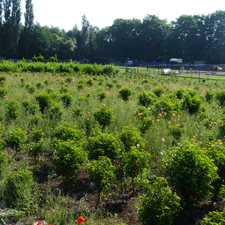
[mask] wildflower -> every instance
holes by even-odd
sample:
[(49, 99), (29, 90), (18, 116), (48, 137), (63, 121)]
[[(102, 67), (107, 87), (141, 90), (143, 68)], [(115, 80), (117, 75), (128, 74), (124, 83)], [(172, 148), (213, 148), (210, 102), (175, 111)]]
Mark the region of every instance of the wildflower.
[(162, 138), (162, 141), (165, 142), (165, 138)]
[(31, 205), (33, 202), (32, 198), (30, 201)]
[(171, 122), (171, 121), (169, 121), (168, 123), (170, 126)]
[(140, 147), (140, 144), (137, 144), (137, 147)]
[(85, 220), (82, 216), (79, 216), (77, 222), (77, 223), (82, 224), (86, 221)]
[(199, 144), (202, 145), (202, 142), (200, 140)]
[(192, 137), (191, 142), (194, 142), (194, 139)]
[(28, 186), (26, 183), (25, 187), (27, 188)]

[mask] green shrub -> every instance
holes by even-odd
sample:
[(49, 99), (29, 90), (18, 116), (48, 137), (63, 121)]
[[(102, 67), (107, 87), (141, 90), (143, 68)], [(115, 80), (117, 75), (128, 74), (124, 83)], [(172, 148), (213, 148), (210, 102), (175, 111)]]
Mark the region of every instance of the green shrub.
[(88, 79), (86, 83), (87, 84), (91, 86), (95, 83), (94, 82), (93, 79)]
[(152, 184), (148, 181), (143, 182), (143, 186), (146, 192), (146, 194), (142, 196), (139, 197), (141, 202), (140, 204), (135, 207), (138, 211), (139, 220), (144, 224), (149, 225), (155, 224), (160, 225), (168, 225), (172, 224), (173, 218), (176, 212), (177, 212), (181, 209), (180, 204), (180, 199), (177, 195), (173, 193), (168, 184), (165, 178), (161, 177), (156, 177)]
[(5, 83), (7, 79), (7, 77), (3, 75), (1, 75), (0, 78), (0, 87), (5, 85)]
[(58, 121), (62, 119), (63, 113), (63, 111), (61, 105), (55, 102), (52, 102), (52, 105), (48, 108), (47, 112), (50, 117), (51, 120), (53, 120), (53, 119)]
[(45, 135), (43, 131), (41, 129), (39, 130), (33, 128), (32, 133), (31, 140), (35, 142), (38, 142), (43, 139)]
[(153, 92), (156, 96), (160, 97), (162, 93), (163, 94), (165, 92), (163, 87), (157, 87), (155, 88), (154, 88)]
[(111, 134), (108, 134), (100, 132), (101, 133), (93, 134), (93, 136), (88, 138), (86, 148), (87, 151), (90, 159), (98, 159), (99, 156), (106, 156), (111, 159), (113, 160), (117, 158), (121, 153), (123, 150), (123, 145), (121, 141), (116, 137)]
[(54, 137), (55, 137), (59, 140), (66, 141), (72, 140), (75, 141), (76, 146), (82, 146), (85, 140), (85, 136), (84, 132), (81, 131), (77, 129), (78, 128), (72, 126), (68, 123), (64, 123), (64, 124), (55, 128)]
[(113, 119), (113, 114), (112, 110), (108, 110), (104, 104), (100, 109), (97, 109), (94, 113), (95, 120), (98, 121), (98, 122), (102, 129), (105, 129), (106, 126), (109, 126)]
[(41, 82), (39, 80), (36, 84), (36, 86), (39, 90), (40, 89), (44, 87), (44, 84)]
[(20, 113), (19, 108), (19, 104), (18, 102), (14, 100), (11, 100), (7, 102), (6, 111), (5, 116), (6, 114), (6, 119), (9, 120), (13, 120), (17, 119)]
[(106, 92), (102, 90), (103, 91), (99, 91), (98, 93), (98, 96), (99, 100), (102, 100), (106, 98), (107, 94)]
[(127, 127), (123, 127), (123, 129), (119, 135), (119, 138), (124, 145), (125, 149), (126, 152), (130, 151), (133, 146), (137, 147), (141, 149), (143, 149), (145, 145), (144, 140), (141, 136), (139, 131), (135, 127), (131, 127), (125, 126)]
[(4, 87), (0, 87), (0, 98), (4, 98), (7, 94), (8, 93), (8, 89)]
[(183, 89), (177, 89), (175, 92), (176, 97), (181, 100), (184, 96), (185, 94), (185, 90)]
[(177, 147), (175, 147), (168, 153), (168, 157), (165, 163), (165, 174), (169, 182), (175, 190), (177, 194), (182, 198), (183, 204), (189, 207), (192, 205), (195, 205), (199, 203), (207, 197), (211, 196), (211, 192), (213, 188), (212, 183), (218, 178), (217, 173), (217, 168), (213, 162), (208, 156), (198, 145), (189, 143), (185, 143)]
[(175, 140), (180, 140), (181, 137), (183, 132), (184, 132), (185, 128), (184, 129), (184, 124), (178, 124), (174, 125), (170, 125), (168, 131), (169, 129), (169, 132), (173, 137)]
[(148, 130), (149, 130), (152, 125), (154, 124), (154, 120), (153, 117), (142, 117), (142, 118), (141, 122), (139, 126), (142, 133), (144, 133)]
[(123, 87), (119, 90), (119, 96), (125, 101), (129, 101), (127, 100), (131, 99), (131, 97), (133, 93), (132, 89), (128, 87), (125, 86)]
[(210, 90), (207, 90), (205, 96), (205, 98), (207, 102), (211, 102), (213, 100), (214, 96), (214, 92)]
[(32, 61), (36, 63), (38, 61), (36, 56), (35, 54), (32, 58)]
[(114, 178), (114, 174), (115, 168), (112, 164), (111, 160), (108, 158), (104, 156), (98, 158), (98, 160), (94, 160), (87, 164), (86, 167), (87, 172), (89, 172), (90, 176), (90, 177), (94, 183), (94, 185), (98, 192), (98, 199), (96, 205), (97, 207), (99, 202), (101, 193), (104, 192), (109, 189), (111, 180)]
[(221, 186), (225, 184), (225, 148), (222, 142), (220, 140), (216, 142), (210, 142), (204, 149), (207, 155), (208, 153), (209, 158), (213, 160), (214, 164), (218, 167), (217, 173), (218, 175), (218, 179), (217, 179), (213, 182), (214, 190), (214, 199), (216, 199), (217, 195), (218, 194), (221, 187)]
[(132, 147), (130, 151), (123, 154), (122, 163), (124, 172), (126, 177), (131, 177), (132, 179), (132, 183), (133, 191), (135, 187), (134, 182), (135, 178), (139, 175), (142, 174), (144, 169), (149, 167), (150, 158), (150, 154), (145, 152), (139, 151), (141, 150), (136, 147)]
[(65, 93), (61, 95), (61, 99), (65, 107), (69, 107), (71, 104), (73, 99), (73, 95), (68, 93)]
[(17, 209), (21, 211), (22, 210), (26, 210), (29, 208), (30, 204), (30, 200), (32, 199), (33, 179), (33, 173), (28, 170), (20, 170), (18, 171), (14, 171), (9, 173), (6, 178), (4, 192), (4, 198), (6, 202), (8, 207)]
[(19, 128), (14, 128), (16, 129), (11, 129), (13, 130), (8, 131), (7, 136), (7, 146), (11, 147), (12, 148), (16, 151), (16, 153), (21, 151), (22, 148), (24, 143), (27, 141), (26, 131), (24, 131)]
[(61, 176), (65, 185), (73, 185), (76, 179), (80, 172), (80, 168), (84, 162), (86, 162), (87, 158), (87, 154), (82, 149), (82, 148), (77, 146), (75, 141), (71, 140), (65, 141), (58, 140), (55, 145), (54, 147), (53, 154), (53, 164), (57, 175)]
[(208, 216), (203, 219), (200, 221), (200, 225), (220, 225), (225, 224), (225, 211), (221, 212), (215, 211), (211, 211), (213, 212), (209, 212)]
[(222, 107), (224, 105), (225, 101), (225, 91), (223, 90), (218, 90), (218, 92), (217, 90), (215, 94), (216, 96), (216, 101), (217, 99), (219, 103)]
[(44, 151), (46, 146), (45, 145), (45, 144), (44, 140), (40, 140), (36, 142), (33, 142), (29, 143), (27, 147), (29, 156), (34, 158), (35, 166), (36, 164), (37, 159)]
[(43, 62), (44, 60), (44, 58), (40, 53), (38, 57), (37, 58), (38, 63), (39, 62)]
[(201, 112), (201, 100), (198, 96), (194, 95), (193, 98), (190, 94), (186, 94), (188, 95), (185, 95), (182, 101), (182, 107), (183, 109), (188, 111), (189, 114), (193, 115), (193, 114)]
[(34, 103), (29, 100), (23, 100), (22, 103), (22, 105), (25, 109), (26, 110), (26, 114), (28, 114), (35, 115), (40, 109), (39, 105), (38, 105)]
[[(5, 175), (6, 171), (7, 171), (8, 163), (8, 158), (7, 153), (3, 153), (1, 150), (1, 140), (0, 142), (0, 180), (2, 180)], [(3, 145), (3, 142), (2, 143)]]
[(156, 95), (150, 92), (144, 91), (145, 92), (141, 92), (138, 96), (139, 102), (140, 105), (144, 106), (148, 106), (153, 104), (156, 98)]
[(44, 110), (51, 105), (53, 100), (51, 95), (47, 93), (43, 92), (41, 93), (39, 93), (35, 95), (36, 100), (37, 100), (40, 107), (41, 112), (44, 113)]

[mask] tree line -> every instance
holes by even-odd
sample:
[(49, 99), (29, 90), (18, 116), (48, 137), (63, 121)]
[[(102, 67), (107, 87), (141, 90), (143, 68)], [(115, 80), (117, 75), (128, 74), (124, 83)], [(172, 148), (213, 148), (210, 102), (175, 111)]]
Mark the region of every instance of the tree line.
[(111, 26), (100, 29), (90, 24), (85, 15), (82, 16), (82, 26), (80, 30), (76, 25), (72, 30), (67, 31), (54, 27), (42, 26), (38, 23), (34, 24), (34, 16), (32, 0), (26, 0), (24, 19), (24, 24), (21, 23), (22, 14), (21, 11), (21, 0), (0, 0), (0, 57), (13, 58), (21, 58), (30, 59), (35, 55), (41, 54), (47, 59), (53, 56), (57, 55), (59, 59), (65, 59), (82, 60), (96, 57), (117, 59), (123, 62), (126, 58), (135, 59), (145, 62), (162, 61), (169, 61), (171, 57), (182, 58), (184, 62), (203, 61), (215, 64), (225, 63), (225, 11), (219, 11), (206, 15), (182, 15), (174, 21), (170, 22), (159, 18), (155, 15), (147, 15), (143, 20), (135, 19), (116, 19)]

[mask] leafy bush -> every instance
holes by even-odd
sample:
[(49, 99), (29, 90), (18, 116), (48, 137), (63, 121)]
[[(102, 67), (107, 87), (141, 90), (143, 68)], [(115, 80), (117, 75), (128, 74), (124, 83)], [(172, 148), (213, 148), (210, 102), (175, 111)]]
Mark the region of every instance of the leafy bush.
[(137, 211), (138, 209), (139, 220), (145, 224), (152, 225), (150, 224), (164, 225), (168, 225), (172, 224), (173, 218), (176, 212), (177, 212), (181, 209), (180, 204), (180, 198), (175, 194), (173, 194), (165, 178), (161, 177), (156, 177), (153, 182), (154, 183), (150, 183), (147, 179), (144, 183), (143, 181), (143, 186), (146, 192), (146, 194), (142, 196), (139, 197), (141, 202), (140, 204), (136, 206)]
[(108, 158), (104, 156), (100, 157), (99, 156), (98, 160), (94, 160), (92, 161), (86, 165), (86, 168), (90, 175), (90, 177), (94, 183), (94, 185), (98, 192), (98, 198), (97, 203), (96, 205), (98, 206), (99, 201), (101, 193), (109, 189), (110, 185), (110, 181), (114, 178), (114, 172), (115, 168), (112, 164), (111, 160)]
[(174, 147), (168, 154), (168, 158), (165, 162), (165, 174), (169, 182), (175, 190), (177, 194), (181, 197), (183, 203), (189, 207), (198, 203), (203, 200), (207, 197), (211, 195), (212, 188), (212, 183), (218, 178), (217, 173), (217, 168), (213, 162), (208, 156), (198, 145), (189, 143), (185, 143), (177, 147)]
[(8, 131), (7, 136), (7, 146), (11, 147), (12, 148), (16, 151), (16, 153), (21, 151), (22, 148), (24, 143), (27, 141), (26, 131), (24, 131), (19, 128), (14, 128), (16, 129), (11, 129), (13, 130)]
[(129, 127), (125, 126), (127, 127), (123, 127), (123, 129), (119, 135), (119, 138), (124, 145), (126, 152), (130, 151), (132, 146), (139, 147), (137, 148), (143, 149), (145, 144), (144, 141), (144, 140), (141, 136), (139, 131), (134, 127)]
[(8, 207), (13, 208), (20, 210), (26, 210), (29, 208), (30, 204), (30, 200), (32, 199), (33, 179), (33, 173), (28, 170), (18, 170), (20, 171), (15, 171), (11, 172), (7, 175), (5, 184), (4, 193), (4, 198), (6, 202)]
[(35, 115), (40, 109), (39, 105), (36, 104), (28, 100), (24, 100), (23, 102), (22, 100), (22, 104), (25, 109), (27, 114)]
[(37, 58), (38, 63), (39, 62), (43, 62), (44, 60), (44, 58), (40, 53), (38, 57)]
[[(0, 180), (2, 180), (4, 175), (5, 175), (6, 170), (8, 166), (8, 160), (7, 153), (4, 153), (1, 151), (0, 152)], [(0, 142), (0, 150), (1, 150), (1, 140)]]
[(143, 92), (138, 95), (139, 103), (140, 105), (144, 106), (148, 106), (154, 103), (155, 99), (156, 99), (156, 95), (150, 92), (145, 91)]
[(54, 147), (53, 156), (53, 163), (55, 170), (57, 174), (58, 175), (62, 177), (63, 181), (66, 186), (74, 183), (75, 180), (79, 174), (79, 170), (81, 166), (87, 159), (87, 153), (82, 150), (83, 149), (77, 146), (75, 141), (71, 140), (65, 141), (58, 140)]
[(113, 114), (112, 110), (108, 110), (104, 104), (100, 109), (97, 109), (94, 113), (95, 120), (98, 121), (98, 122), (102, 129), (105, 129), (106, 126), (109, 126), (113, 119)]
[(103, 91), (99, 91), (98, 93), (98, 96), (99, 100), (102, 100), (106, 98), (107, 94), (106, 92), (102, 90)]
[(138, 175), (142, 174), (144, 169), (147, 168), (148, 168), (150, 159), (150, 154), (145, 152), (141, 152), (137, 147), (132, 147), (130, 151), (123, 154), (122, 165), (123, 163), (123, 170), (125, 174), (126, 177), (131, 177), (132, 179), (132, 183), (133, 189), (134, 191), (134, 180)]
[(221, 212), (215, 211), (211, 211), (213, 212), (209, 212), (208, 216), (203, 219), (200, 221), (200, 225), (220, 225), (225, 224), (225, 211)]
[(165, 92), (163, 87), (156, 87), (153, 91), (154, 94), (159, 97), (161, 96), (161, 94)]
[(220, 105), (223, 106), (225, 102), (225, 91), (223, 90), (218, 90), (218, 92), (217, 90), (215, 94), (216, 96), (216, 100), (218, 100)]
[(43, 92), (41, 93), (39, 93), (35, 95), (36, 100), (37, 100), (40, 107), (41, 112), (44, 113), (44, 111), (48, 106), (49, 108), (53, 100), (51, 95), (47, 93)]
[(121, 141), (118, 138), (111, 134), (108, 134), (100, 132), (98, 133), (93, 134), (93, 136), (88, 138), (86, 148), (87, 152), (88, 150), (89, 158), (92, 159), (98, 159), (100, 155), (101, 156), (106, 156), (111, 159), (113, 160), (117, 158), (123, 150), (123, 145)]
[(58, 121), (62, 119), (63, 113), (63, 111), (61, 105), (53, 101), (51, 106), (48, 108), (47, 112), (50, 117), (51, 120), (53, 120), (53, 119)]
[(211, 102), (213, 100), (214, 96), (214, 92), (210, 90), (207, 90), (206, 93), (205, 98), (207, 102)]
[(182, 107), (183, 109), (188, 111), (191, 115), (197, 113), (201, 112), (201, 100), (198, 96), (194, 95), (193, 98), (190, 94), (186, 94), (188, 95), (185, 95), (182, 101)]
[(72, 140), (75, 141), (76, 146), (82, 146), (85, 140), (85, 136), (84, 132), (81, 131), (75, 127), (72, 126), (68, 123), (64, 123), (64, 124), (55, 128), (54, 137), (55, 137), (59, 140), (66, 141)]
[(17, 119), (20, 113), (19, 112), (19, 104), (18, 102), (14, 100), (11, 100), (7, 102), (6, 111), (6, 119), (9, 120), (13, 120)]
[(131, 97), (133, 93), (132, 89), (126, 86), (122, 87), (119, 91), (119, 96), (125, 101), (129, 101), (127, 100), (131, 99)]
[(65, 93), (61, 95), (61, 100), (62, 100), (65, 107), (69, 107), (71, 104), (73, 99), (73, 95), (68, 93)]
[(4, 87), (0, 87), (0, 97), (3, 98), (7, 95), (8, 91), (8, 89)]
[(154, 124), (154, 120), (153, 117), (142, 117), (142, 119), (139, 127), (140, 127), (141, 132), (144, 133), (148, 130), (149, 130), (152, 125)]
[(33, 142), (29, 143), (27, 147), (29, 156), (34, 158), (35, 166), (36, 164), (37, 159), (44, 151), (46, 146), (45, 145), (45, 144), (44, 140), (40, 140), (36, 142)]

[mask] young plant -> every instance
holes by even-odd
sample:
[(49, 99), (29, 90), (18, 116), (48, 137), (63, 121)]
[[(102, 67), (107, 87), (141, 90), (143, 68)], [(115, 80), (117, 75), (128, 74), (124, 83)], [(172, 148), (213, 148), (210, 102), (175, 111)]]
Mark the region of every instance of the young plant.
[(119, 138), (124, 145), (126, 153), (127, 152), (129, 152), (133, 146), (139, 148), (139, 149), (143, 149), (145, 144), (144, 141), (144, 140), (141, 136), (139, 131), (134, 127), (123, 127), (123, 129), (119, 135)]
[(103, 130), (107, 127), (105, 126), (109, 126), (113, 119), (113, 114), (112, 110), (108, 110), (104, 104), (100, 109), (97, 109), (94, 113), (95, 120), (98, 121), (99, 124)]
[(190, 143), (185, 143), (177, 147), (174, 147), (168, 154), (168, 158), (165, 162), (165, 174), (169, 183), (171, 184), (174, 189), (181, 198), (183, 205), (187, 206), (187, 210), (190, 210), (191, 206), (199, 204), (203, 200), (210, 196), (213, 188), (212, 183), (218, 178), (217, 173), (217, 168), (213, 161), (209, 157), (198, 145)]
[(119, 96), (125, 101), (129, 101), (127, 100), (131, 99), (131, 97), (133, 93), (132, 89), (126, 86), (122, 87), (119, 91)]
[(87, 151), (90, 159), (97, 159), (101, 156), (106, 156), (112, 160), (116, 159), (120, 154), (123, 150), (123, 145), (121, 141), (118, 138), (111, 134), (108, 134), (100, 132), (101, 133), (94, 134), (90, 137), (88, 138), (86, 148)]
[(17, 101), (13, 100), (12, 100), (7, 103), (6, 112), (6, 119), (10, 121), (10, 120), (14, 120), (17, 119), (20, 113), (19, 110), (19, 103)]
[(54, 147), (53, 156), (53, 163), (55, 170), (57, 174), (58, 175), (62, 177), (64, 185), (66, 186), (70, 185), (74, 185), (74, 183), (76, 179), (80, 172), (79, 170), (81, 166), (87, 159), (87, 152), (83, 151), (81, 147), (77, 147), (75, 141), (70, 140), (66, 141), (62, 141), (58, 140)]
[(156, 177), (153, 182), (154, 183), (151, 183), (147, 180), (143, 182), (143, 186), (146, 192), (146, 194), (140, 197), (141, 204), (135, 206), (138, 211), (139, 219), (144, 224), (150, 225), (151, 224), (164, 225), (168, 225), (172, 224), (173, 218), (176, 212), (177, 212), (181, 209), (180, 204), (180, 199), (177, 195), (173, 193), (168, 184), (168, 183), (165, 178), (161, 177)]
[(122, 162), (123, 168), (124, 173), (125, 171), (125, 176), (127, 177), (131, 177), (132, 181), (133, 193), (135, 188), (134, 181), (137, 176), (142, 174), (144, 169), (148, 167), (149, 165), (150, 158), (150, 154), (146, 153), (147, 152), (142, 152), (138, 149), (136, 147), (132, 147), (132, 149), (128, 152), (123, 154)]
[(7, 146), (8, 146), (14, 149), (15, 153), (14, 157), (18, 152), (20, 152), (23, 146), (23, 145), (27, 140), (26, 131), (24, 131), (19, 128), (15, 128), (15, 129), (8, 131), (7, 136)]
[(96, 205), (96, 209), (98, 206), (101, 194), (102, 193), (109, 189), (111, 180), (114, 178), (114, 172), (115, 168), (112, 164), (111, 160), (108, 158), (104, 156), (100, 157), (99, 156), (98, 160), (94, 160), (87, 164), (86, 167), (88, 173), (89, 171), (90, 177), (94, 183), (94, 185), (98, 192), (98, 199)]
[(30, 202), (32, 197), (33, 181), (33, 173), (28, 170), (20, 170), (18, 171), (14, 171), (9, 173), (6, 178), (4, 190), (4, 198), (8, 207), (20, 210), (27, 210), (27, 208), (29, 208), (31, 203)]

